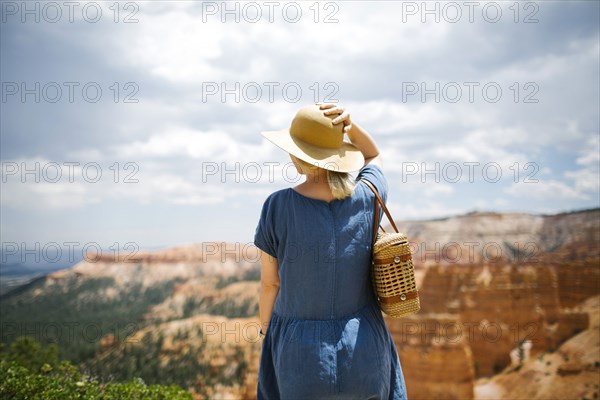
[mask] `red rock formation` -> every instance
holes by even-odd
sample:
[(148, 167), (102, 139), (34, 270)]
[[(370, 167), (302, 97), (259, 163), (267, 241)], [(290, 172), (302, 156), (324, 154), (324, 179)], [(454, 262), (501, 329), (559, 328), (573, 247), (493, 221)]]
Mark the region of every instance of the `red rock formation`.
[(559, 284), (558, 283), (560, 300), (562, 307), (573, 307), (590, 297), (600, 293), (600, 264), (598, 260), (591, 259), (584, 261), (574, 261), (566, 262), (556, 266)]
[(428, 221), (395, 221), (401, 231), (407, 234), (412, 244), (415, 265), (440, 264), (479, 264), (506, 261), (513, 263), (525, 263), (574, 260), (600, 259), (600, 209), (550, 215), (539, 215), (519, 213), (476, 212)]
[[(476, 376), (489, 376), (499, 372), (510, 364), (510, 351), (527, 339), (532, 341), (532, 356), (557, 347), (560, 343), (588, 326), (585, 314), (561, 310), (559, 291), (559, 282), (556, 272), (562, 266), (526, 265), (513, 265), (498, 263), (486, 265), (439, 265), (428, 268), (419, 288), (421, 299), (420, 317), (439, 325), (444, 319), (454, 318), (460, 329), (465, 346), (469, 348), (470, 362)], [(411, 323), (405, 323), (408, 327), (398, 328), (399, 323), (388, 317), (389, 330), (395, 330), (397, 346), (405, 348), (406, 338), (398, 334), (405, 334)], [(410, 370), (419, 370), (418, 363), (423, 362), (416, 357), (413, 350), (406, 350), (407, 358), (405, 363)], [(431, 392), (419, 386), (420, 389), (413, 389), (418, 396), (434, 396)], [(442, 351), (442, 347), (432, 345), (425, 353), (431, 354)], [(416, 334), (428, 333), (430, 328), (424, 324)], [(420, 382), (427, 381), (427, 376), (411, 376)], [(430, 346), (421, 340), (417, 346)], [(445, 367), (452, 369), (452, 362)], [(428, 365), (432, 370), (436, 365)]]
[[(571, 359), (548, 371), (524, 365), (518, 381), (502, 372), (503, 379), (480, 386), (498, 398), (536, 397), (529, 391), (512, 389), (519, 382), (545, 382), (546, 372), (569, 383), (597, 371), (589, 356), (565, 350), (572, 336), (586, 334), (586, 343), (596, 352), (598, 339), (591, 334), (589, 314), (575, 307), (582, 301), (599, 293), (600, 227), (600, 209), (582, 212), (551, 216), (520, 214), (475, 213), (434, 221), (399, 222), (400, 229), (408, 233), (415, 249), (415, 265), (421, 297), (421, 313), (401, 319), (385, 318), (399, 351), (410, 398), (474, 398), (474, 379), (505, 371), (510, 365), (510, 351), (526, 338), (532, 341), (531, 358), (528, 365), (558, 348)], [(208, 321), (229, 324), (236, 321), (219, 316), (195, 315), (186, 319), (184, 310), (190, 299), (201, 297), (210, 303), (233, 298), (241, 304), (252, 298), (257, 299), (258, 283), (239, 282), (221, 288), (218, 284), (257, 268), (258, 252), (253, 246), (223, 243), (205, 243), (131, 255), (122, 254), (116, 263), (112, 254), (93, 262), (85, 261), (72, 268), (52, 273), (46, 283), (57, 285), (70, 279), (79, 280), (101, 276), (113, 277), (117, 290), (126, 290), (133, 282), (148, 286), (171, 279), (183, 279), (166, 301), (148, 311), (149, 329), (165, 333), (164, 352), (175, 355), (190, 350), (196, 337), (183, 341), (171, 340), (179, 328), (190, 330)], [(214, 387), (211, 394), (223, 397), (254, 398), (260, 354), (259, 344), (243, 343), (239, 345), (211, 341), (209, 352), (199, 355), (210, 362), (212, 374), (218, 374), (227, 369), (227, 357), (241, 350), (249, 367), (243, 384), (239, 387)], [(164, 324), (152, 324), (151, 317), (162, 319), (181, 318)], [(115, 344), (111, 338), (104, 338), (101, 345), (112, 351)], [(199, 387), (207, 378), (199, 376)], [(552, 363), (560, 355), (552, 354)], [(495, 385), (503, 390), (497, 393)]]
[(461, 333), (460, 320), (455, 316), (434, 314), (422, 315), (419, 314), (400, 319), (386, 318), (386, 322), (397, 347), (407, 387), (408, 397), (412, 399), (473, 399), (473, 392), (474, 372), (471, 351), (465, 336)]
[(193, 245), (173, 247), (156, 251), (129, 251), (125, 250), (118, 252), (103, 253), (99, 254), (97, 252), (86, 254), (85, 259), (90, 262), (151, 263), (201, 262), (214, 261), (219, 261), (223, 262), (230, 261), (255, 263), (259, 261), (259, 254), (257, 249), (252, 244), (248, 243), (205, 242)]
[(599, 322), (600, 312), (600, 296), (595, 296), (585, 301), (577, 311), (589, 315), (589, 328), (585, 329), (565, 342), (555, 352), (545, 352), (533, 357), (517, 368), (510, 368), (491, 378), (483, 378), (478, 380), (475, 387), (475, 398), (479, 400), (524, 399), (598, 399), (600, 394), (600, 332)]

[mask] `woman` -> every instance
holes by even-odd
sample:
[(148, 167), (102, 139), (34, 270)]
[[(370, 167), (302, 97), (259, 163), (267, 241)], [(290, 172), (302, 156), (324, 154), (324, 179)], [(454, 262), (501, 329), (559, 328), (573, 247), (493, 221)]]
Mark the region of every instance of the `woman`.
[[(331, 104), (307, 106), (298, 111), (289, 129), (273, 132), (262, 132), (263, 136), (288, 152), (299, 173), (306, 176), (306, 181), (294, 187), (274, 192), (265, 200), (253, 242), (261, 251), (261, 271), (260, 318), (264, 339), (260, 363), (257, 393), (259, 399), (406, 399), (406, 391), (403, 374), (395, 346), (377, 304), (370, 280), (370, 269), (374, 195), (360, 178), (370, 181), (385, 201), (387, 189), (378, 148), (370, 135), (350, 120), (350, 114), (341, 107)], [(359, 170), (356, 181), (352, 180), (349, 172)], [(342, 140), (345, 132), (352, 143)]]

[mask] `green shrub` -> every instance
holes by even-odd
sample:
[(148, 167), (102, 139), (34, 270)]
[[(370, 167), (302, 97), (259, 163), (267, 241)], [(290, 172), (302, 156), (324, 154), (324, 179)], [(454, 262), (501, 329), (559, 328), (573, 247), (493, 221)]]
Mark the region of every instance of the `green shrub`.
[[(151, 399), (162, 400), (173, 399), (177, 400), (184, 399), (188, 400), (192, 399), (191, 394), (176, 386), (147, 385), (139, 378), (134, 378), (126, 383), (113, 383), (101, 384), (94, 378), (80, 373), (77, 367), (67, 361), (57, 362), (56, 348), (49, 346), (43, 350), (35, 340), (25, 337), (20, 337), (14, 341), (7, 352), (4, 347), (0, 349), (0, 398), (15, 399), (55, 400), (72, 399), (104, 399), (108, 400), (125, 399)], [(33, 360), (26, 359), (33, 355)]]

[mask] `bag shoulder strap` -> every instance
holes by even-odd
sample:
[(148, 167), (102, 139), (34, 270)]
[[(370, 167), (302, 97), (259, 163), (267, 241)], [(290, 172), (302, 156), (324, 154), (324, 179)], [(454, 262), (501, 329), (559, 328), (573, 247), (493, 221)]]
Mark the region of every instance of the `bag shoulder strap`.
[(375, 187), (372, 183), (362, 177), (359, 181), (363, 181), (370, 189), (375, 195), (375, 211), (373, 229), (373, 234), (372, 243), (374, 244), (376, 240), (378, 228), (380, 227), (379, 212), (379, 207), (383, 208), (385, 214), (390, 222), (396, 233), (399, 233), (398, 229), (390, 213)]

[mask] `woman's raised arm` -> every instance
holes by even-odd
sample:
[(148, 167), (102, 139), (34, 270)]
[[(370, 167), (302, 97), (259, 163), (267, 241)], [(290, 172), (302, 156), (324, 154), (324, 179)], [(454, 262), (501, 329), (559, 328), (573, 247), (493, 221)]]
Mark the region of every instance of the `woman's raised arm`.
[(361, 152), (365, 159), (365, 165), (371, 163), (383, 167), (379, 150), (374, 140), (369, 133), (364, 130), (357, 124), (351, 121), (350, 114), (345, 108), (335, 104), (320, 104), (320, 108), (323, 110), (325, 115), (340, 114), (331, 121), (334, 124), (344, 123), (344, 131), (350, 140)]

